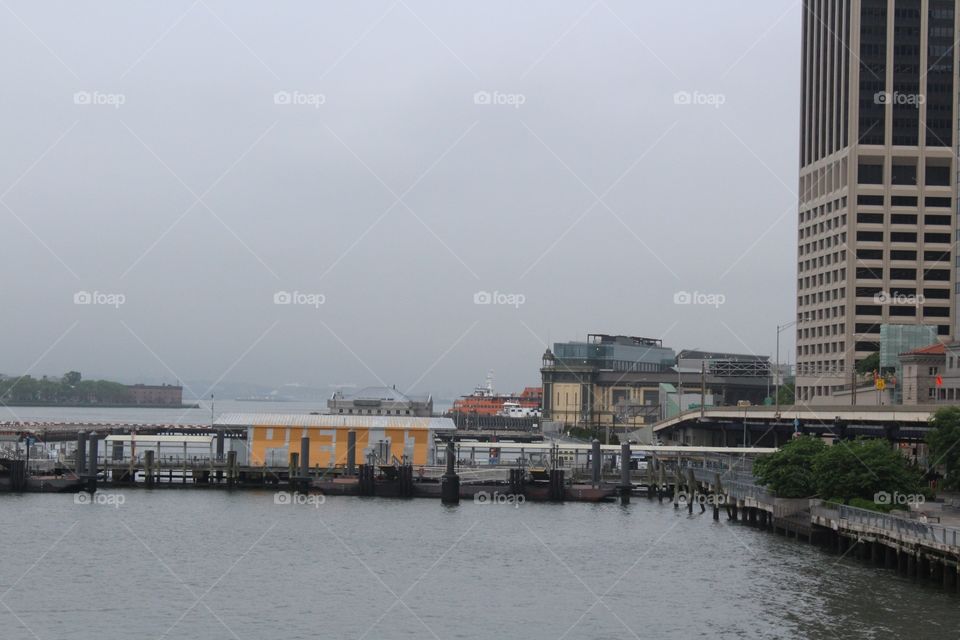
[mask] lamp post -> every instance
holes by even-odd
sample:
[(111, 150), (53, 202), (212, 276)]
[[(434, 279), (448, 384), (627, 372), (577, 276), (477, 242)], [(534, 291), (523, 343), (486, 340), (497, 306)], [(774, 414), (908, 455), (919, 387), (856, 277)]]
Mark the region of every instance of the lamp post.
[(780, 408), (779, 395), (781, 371), (780, 366), (780, 336), (783, 331), (797, 324), (797, 320), (794, 320), (782, 325), (778, 324), (777, 326), (776, 343), (775, 386), (775, 416), (779, 420)]

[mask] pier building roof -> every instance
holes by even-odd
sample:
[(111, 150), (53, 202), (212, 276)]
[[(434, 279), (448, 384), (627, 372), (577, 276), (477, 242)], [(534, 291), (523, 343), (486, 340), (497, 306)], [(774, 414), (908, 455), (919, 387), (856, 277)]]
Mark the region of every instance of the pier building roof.
[(355, 428), (381, 429), (385, 428), (420, 429), (436, 431), (454, 431), (456, 427), (452, 419), (439, 417), (378, 416), (372, 415), (313, 414), (254, 413), (229, 413), (218, 416), (213, 426), (222, 427), (268, 426), (281, 427)]

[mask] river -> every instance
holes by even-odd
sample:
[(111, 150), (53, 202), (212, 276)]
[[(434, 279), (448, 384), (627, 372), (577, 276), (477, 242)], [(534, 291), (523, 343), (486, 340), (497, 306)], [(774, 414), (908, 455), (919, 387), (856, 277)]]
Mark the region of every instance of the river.
[(956, 637), (960, 624), (957, 596), (915, 584), (893, 573), (832, 555), (810, 545), (726, 521), (641, 499), (626, 507), (613, 504), (474, 504), (446, 507), (433, 500), (398, 500), (329, 497), (304, 504), (278, 504), (274, 493), (262, 491), (105, 489), (93, 503), (78, 504), (72, 495), (0, 495), (0, 535), (5, 543), (0, 568), (0, 636), (8, 640), (59, 638), (90, 640), (142, 638), (254, 639), (269, 638), (544, 638), (935, 638)]

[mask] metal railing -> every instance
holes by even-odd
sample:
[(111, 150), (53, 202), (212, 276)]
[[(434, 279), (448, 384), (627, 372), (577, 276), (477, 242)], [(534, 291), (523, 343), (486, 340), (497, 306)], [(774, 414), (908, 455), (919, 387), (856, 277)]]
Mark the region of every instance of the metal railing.
[(850, 506), (824, 502), (818, 500), (811, 506), (811, 514), (814, 516), (881, 530), (898, 537), (915, 541), (941, 544), (957, 547), (960, 542), (960, 530), (955, 528)]

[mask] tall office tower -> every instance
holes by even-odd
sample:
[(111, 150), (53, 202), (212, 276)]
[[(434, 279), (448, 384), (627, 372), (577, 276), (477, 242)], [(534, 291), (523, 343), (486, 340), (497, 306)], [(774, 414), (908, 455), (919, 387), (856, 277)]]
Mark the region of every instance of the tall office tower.
[(879, 350), (881, 323), (934, 325), (941, 341), (956, 338), (956, 240), (957, 50), (957, 0), (804, 0), (803, 24), (797, 297), (797, 403), (842, 404), (852, 401), (844, 391), (852, 386), (855, 364)]

